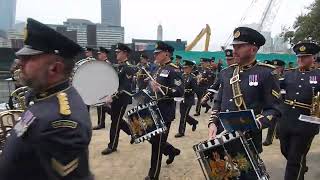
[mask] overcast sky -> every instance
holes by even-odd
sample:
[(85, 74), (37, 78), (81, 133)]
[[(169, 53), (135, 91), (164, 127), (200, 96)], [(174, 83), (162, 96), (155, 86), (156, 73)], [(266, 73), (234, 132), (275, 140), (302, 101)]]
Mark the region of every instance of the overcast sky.
[[(212, 34), (209, 50), (216, 50), (225, 43), (228, 37), (235, 27), (240, 25), (239, 21), (247, 11), (247, 19), (243, 22), (247, 24), (259, 21), (268, 0), (256, 0), (254, 7), (246, 11), (253, 0), (122, 0), (122, 24), (125, 28), (125, 42), (130, 43), (132, 38), (147, 39), (156, 39), (157, 27), (160, 22), (163, 27), (163, 33), (164, 40), (174, 40), (178, 38), (191, 42), (200, 31), (207, 24), (211, 25)], [(60, 24), (68, 18), (81, 18), (90, 20), (96, 23), (101, 22), (100, 13), (100, 0), (17, 0), (17, 20), (25, 21), (27, 17), (32, 17), (44, 23), (53, 24)], [(315, 0), (275, 0), (281, 2), (279, 10), (271, 28), (273, 36), (280, 33), (282, 26), (291, 26), (298, 15), (307, 12), (306, 8)], [(204, 43), (203, 39), (195, 49), (202, 50)]]

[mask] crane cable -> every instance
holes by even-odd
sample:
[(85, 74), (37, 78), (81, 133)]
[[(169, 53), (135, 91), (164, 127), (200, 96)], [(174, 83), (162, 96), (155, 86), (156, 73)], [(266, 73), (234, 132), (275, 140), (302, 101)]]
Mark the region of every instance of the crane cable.
[[(246, 19), (250, 9), (252, 8), (254, 4), (256, 4), (258, 0), (252, 0), (250, 4), (242, 16), (241, 20), (240, 18), (240, 23), (238, 24), (242, 24)], [(230, 43), (233, 36), (233, 33), (231, 33), (224, 44), (223, 48), (224, 47), (227, 47)]]

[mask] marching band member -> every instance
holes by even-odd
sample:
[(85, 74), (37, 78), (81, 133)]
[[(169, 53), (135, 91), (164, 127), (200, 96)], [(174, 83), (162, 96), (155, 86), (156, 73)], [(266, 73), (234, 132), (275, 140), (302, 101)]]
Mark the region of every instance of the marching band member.
[[(276, 121), (272, 121), (269, 128), (268, 129), (267, 135), (265, 141), (263, 143), (264, 146), (268, 146), (272, 144), (274, 137), (278, 137), (278, 132), (279, 130), (278, 125), (279, 127), (279, 122), (281, 118), (278, 118), (274, 120)], [(275, 72), (277, 74), (275, 74), (279, 80), (282, 80), (284, 71), (285, 63), (284, 61), (277, 59), (273, 59), (275, 60), (270, 61), (270, 64), (276, 67)]]
[(178, 133), (175, 136), (176, 138), (183, 137), (185, 133), (186, 123), (190, 124), (192, 127), (192, 131), (195, 131), (198, 124), (198, 121), (193, 118), (189, 114), (191, 108), (195, 103), (194, 95), (198, 88), (197, 87), (197, 82), (196, 77), (193, 73), (192, 75), (193, 66), (196, 64), (193, 62), (188, 60), (184, 60), (184, 64), (183, 68), (184, 74), (183, 72), (184, 92), (183, 100), (180, 104), (180, 121)]
[(201, 105), (201, 100), (205, 94), (206, 91), (210, 85), (212, 85), (215, 79), (215, 75), (213, 71), (211, 70), (210, 66), (211, 59), (207, 58), (202, 58), (202, 63), (201, 61), (202, 69), (200, 72), (200, 75), (198, 75), (198, 82), (199, 90), (197, 94), (197, 98), (198, 98), (196, 106), (196, 114), (194, 114), (194, 116), (198, 116), (200, 115), (201, 107), (202, 106), (206, 108), (205, 113), (207, 113), (211, 107), (206, 103), (203, 104), (205, 105)]
[[(137, 85), (139, 90), (143, 90), (143, 89), (147, 88), (149, 80), (148, 81), (148, 76), (146, 72), (145, 71), (149, 72), (150, 74), (151, 68), (149, 62), (148, 64), (148, 59), (149, 59), (147, 55), (143, 54), (140, 57), (140, 61), (137, 66), (138, 66), (138, 70), (139, 69), (136, 74)], [(142, 69), (143, 68), (145, 69)]]
[(298, 68), (289, 70), (284, 73), (284, 79), (281, 84), (281, 86), (286, 92), (284, 100), (283, 113), (280, 123), (280, 138), (281, 152), (287, 160), (285, 175), (284, 179), (289, 180), (296, 179), (300, 180), (304, 179), (304, 175), (308, 169), (306, 165), (306, 156), (309, 150), (315, 135), (319, 133), (319, 125), (301, 121), (298, 119), (301, 114), (310, 116), (311, 114), (313, 100), (313, 96), (320, 91), (320, 85), (319, 80), (320, 74), (320, 70), (311, 68), (316, 54), (320, 51), (320, 47), (316, 44), (307, 42), (305, 43), (299, 43), (294, 46), (293, 49), (298, 59)]
[(128, 105), (131, 100), (131, 96), (123, 91), (131, 92), (131, 88), (132, 80), (134, 73), (134, 69), (130, 65), (128, 61), (128, 57), (131, 50), (127, 45), (118, 42), (116, 49), (117, 60), (119, 64), (118, 68), (117, 68), (119, 80), (119, 87), (117, 92), (115, 95), (106, 98), (107, 104), (111, 104), (111, 111), (110, 109), (111, 117), (110, 137), (109, 139), (110, 141), (106, 148), (100, 153), (103, 155), (107, 155), (117, 151), (120, 129), (122, 129), (126, 134), (131, 135), (131, 132), (128, 124), (122, 119)]
[(183, 83), (181, 75), (179, 70), (177, 66), (171, 62), (171, 57), (175, 48), (161, 41), (157, 43), (156, 48), (154, 52), (155, 62), (160, 66), (154, 76), (155, 81), (151, 81), (150, 85), (152, 90), (154, 91), (157, 98), (157, 104), (162, 115), (164, 121), (168, 130), (163, 134), (159, 134), (155, 136), (151, 137), (150, 142), (152, 145), (151, 162), (151, 166), (149, 170), (148, 175), (144, 180), (158, 180), (161, 168), (162, 154), (168, 156), (166, 163), (171, 164), (174, 160), (175, 156), (180, 155), (180, 150), (174, 147), (170, 144), (167, 141), (171, 123), (175, 118), (175, 111), (176, 107), (175, 104), (174, 97), (179, 97), (183, 96)]
[[(220, 71), (216, 78), (214, 83), (208, 88), (208, 92), (205, 94), (201, 100), (201, 105), (206, 105), (209, 100), (209, 99), (213, 98), (214, 94), (216, 94), (217, 93), (219, 88), (220, 88)], [(225, 49), (224, 52), (225, 52), (226, 62), (228, 66), (228, 67), (232, 65), (237, 63), (235, 58), (233, 56), (233, 50), (231, 49)]]
[[(101, 106), (97, 106), (97, 112), (98, 122), (97, 126), (93, 127), (93, 130), (97, 130), (105, 128), (105, 115), (107, 111), (107, 109), (106, 105), (99, 105)], [(105, 62), (111, 65), (111, 63), (108, 59), (108, 56), (109, 50), (103, 47), (99, 47), (99, 51), (97, 52), (98, 56), (98, 60), (101, 61)]]
[(35, 20), (28, 18), (27, 25), (25, 34), (24, 47), (15, 54), (20, 58), (21, 78), (24, 84), (31, 88), (31, 90), (26, 97), (26, 102), (28, 107), (22, 115), (21, 119), (10, 133), (0, 158), (0, 178), (4, 180), (14, 180), (18, 179), (33, 180), (56, 179), (79, 179), (94, 180), (89, 169), (88, 153), (88, 148), (91, 138), (91, 123), (89, 114), (83, 101), (76, 89), (69, 84), (69, 78), (74, 66), (73, 58), (83, 50), (80, 46), (51, 28)]
[(175, 63), (176, 67), (177, 65), (179, 69), (182, 73), (183, 68), (181, 64), (182, 58), (182, 56), (178, 55), (176, 55)]
[[(220, 83), (221, 85), (214, 103), (213, 111), (209, 123), (209, 139), (215, 138), (217, 132), (222, 132), (223, 128), (218, 117), (220, 112), (236, 111), (249, 109), (253, 109), (256, 116), (257, 123), (261, 129), (269, 126), (271, 121), (272, 121), (281, 114), (277, 107), (280, 102), (280, 88), (277, 80), (273, 73), (275, 67), (257, 62), (256, 55), (260, 47), (265, 44), (265, 38), (258, 32), (250, 28), (244, 27), (239, 27), (234, 30), (233, 50), (234, 57), (238, 59), (238, 64), (234, 64), (220, 72)], [(262, 135), (261, 131), (254, 132), (248, 132), (252, 138), (258, 152), (262, 153)], [(240, 178), (242, 180), (247, 180), (256, 179), (255, 172), (252, 168), (246, 172), (242, 172)], [(231, 147), (235, 151), (240, 150), (241, 147)]]

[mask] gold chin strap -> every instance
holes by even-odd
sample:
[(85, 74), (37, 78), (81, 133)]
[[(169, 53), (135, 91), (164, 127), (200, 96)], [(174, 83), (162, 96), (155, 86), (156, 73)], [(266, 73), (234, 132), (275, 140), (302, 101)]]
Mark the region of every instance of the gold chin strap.
[(240, 67), (238, 66), (236, 66), (235, 70), (234, 68), (233, 77), (230, 79), (230, 83), (232, 87), (233, 94), (233, 98), (236, 106), (237, 106), (238, 110), (246, 110), (247, 108), (245, 102), (243, 98), (243, 94), (241, 92), (239, 81), (240, 80), (239, 75)]

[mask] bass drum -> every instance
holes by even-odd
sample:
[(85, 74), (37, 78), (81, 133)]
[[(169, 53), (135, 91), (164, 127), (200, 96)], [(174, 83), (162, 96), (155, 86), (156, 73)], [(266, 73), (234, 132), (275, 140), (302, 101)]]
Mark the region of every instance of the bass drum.
[(119, 79), (117, 73), (111, 65), (106, 63), (106, 62), (94, 60), (82, 60), (77, 62), (74, 70), (72, 80), (72, 84), (79, 93), (82, 98), (87, 105), (96, 105), (104, 103), (105, 96), (114, 94), (118, 90), (119, 84)]

